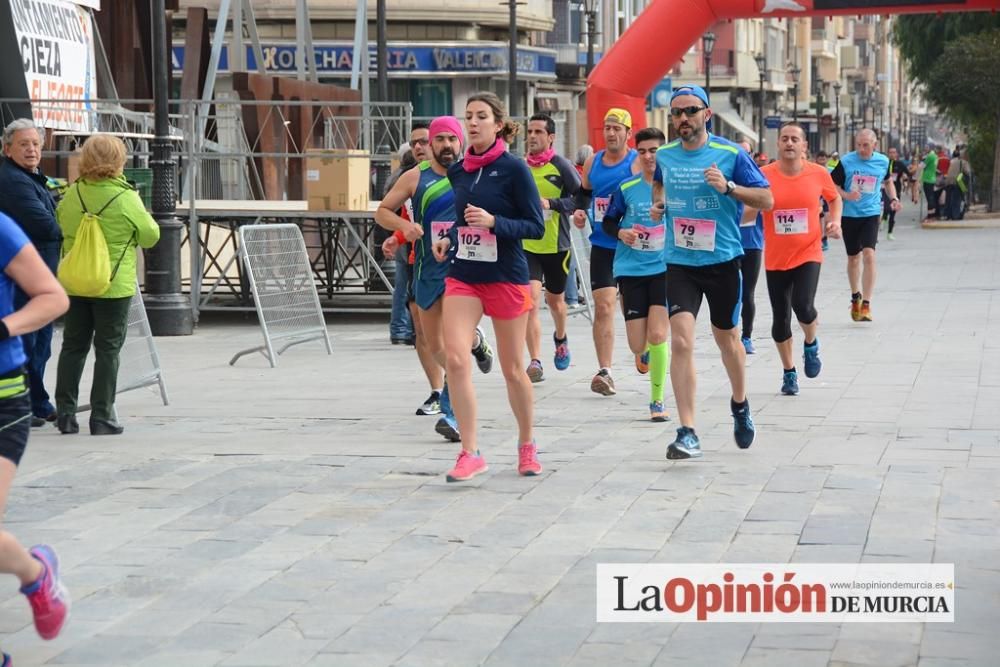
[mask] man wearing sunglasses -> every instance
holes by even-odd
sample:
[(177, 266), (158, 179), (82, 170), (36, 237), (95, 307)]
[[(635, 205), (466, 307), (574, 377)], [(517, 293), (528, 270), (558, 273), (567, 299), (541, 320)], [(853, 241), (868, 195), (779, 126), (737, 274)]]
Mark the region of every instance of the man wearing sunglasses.
[(767, 211), (774, 205), (768, 183), (748, 153), (734, 143), (709, 133), (712, 114), (707, 95), (701, 87), (692, 85), (675, 89), (671, 99), (672, 123), (680, 138), (658, 149), (651, 216), (655, 220), (666, 214), (667, 305), (672, 332), (670, 373), (680, 421), (676, 439), (667, 447), (667, 459), (688, 459), (703, 456), (694, 426), (696, 377), (693, 355), (695, 322), (704, 296), (708, 301), (713, 334), (730, 381), (732, 392), (731, 407), (736, 445), (744, 450), (753, 443), (755, 432), (746, 393), (745, 370), (746, 355), (738, 327), (742, 290), (740, 268), (743, 251), (739, 224), (744, 205)]

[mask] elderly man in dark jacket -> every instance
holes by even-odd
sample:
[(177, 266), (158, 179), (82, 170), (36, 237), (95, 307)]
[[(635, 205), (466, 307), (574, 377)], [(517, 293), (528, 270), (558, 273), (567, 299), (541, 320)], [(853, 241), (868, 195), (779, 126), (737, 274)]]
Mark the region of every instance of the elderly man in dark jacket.
[[(59, 262), (62, 234), (55, 217), (55, 204), (47, 186), (47, 179), (40, 169), (43, 130), (36, 127), (32, 120), (19, 119), (12, 122), (4, 129), (2, 138), (4, 158), (0, 164), (0, 211), (11, 217), (24, 231), (50, 269), (55, 273)], [(51, 353), (52, 323), (33, 333), (21, 336), (26, 352), (33, 415), (32, 426), (40, 426), (55, 419), (55, 410), (43, 385), (44, 370)], [(19, 288), (15, 290), (14, 309), (22, 307), (29, 299)]]

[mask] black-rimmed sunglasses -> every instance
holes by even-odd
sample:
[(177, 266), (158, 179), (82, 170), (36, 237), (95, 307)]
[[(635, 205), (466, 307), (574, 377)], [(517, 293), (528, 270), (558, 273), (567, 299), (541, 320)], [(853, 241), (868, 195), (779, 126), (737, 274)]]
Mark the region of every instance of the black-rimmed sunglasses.
[(680, 118), (682, 114), (686, 114), (689, 118), (704, 110), (708, 107), (698, 106), (689, 106), (687, 107), (671, 108), (670, 111), (671, 115), (676, 118)]

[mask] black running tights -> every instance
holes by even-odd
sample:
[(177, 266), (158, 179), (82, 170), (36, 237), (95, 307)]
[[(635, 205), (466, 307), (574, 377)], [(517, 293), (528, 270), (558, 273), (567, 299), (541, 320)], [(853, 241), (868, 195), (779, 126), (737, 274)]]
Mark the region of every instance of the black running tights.
[(742, 286), (742, 308), (741, 312), (742, 324), (742, 338), (750, 338), (752, 334), (755, 315), (755, 308), (754, 293), (760, 272), (762, 259), (762, 249), (744, 249), (741, 266)]
[(774, 341), (780, 343), (788, 340), (792, 336), (791, 323), (791, 315), (793, 310), (798, 321), (803, 324), (811, 324), (817, 317), (814, 301), (819, 279), (821, 264), (817, 262), (808, 262), (788, 270), (766, 271), (766, 281), (773, 314), (772, 337)]

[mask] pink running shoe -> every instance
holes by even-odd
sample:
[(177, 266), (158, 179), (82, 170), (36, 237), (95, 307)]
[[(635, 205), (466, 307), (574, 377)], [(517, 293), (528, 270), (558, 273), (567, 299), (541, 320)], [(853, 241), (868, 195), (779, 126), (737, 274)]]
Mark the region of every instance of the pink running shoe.
[(542, 467), (537, 459), (537, 448), (534, 442), (529, 442), (519, 446), (519, 456), (518, 471), (521, 476), (535, 476), (541, 473)]
[(467, 451), (463, 449), (458, 456), (456, 463), (453, 469), (448, 473), (446, 478), (447, 482), (455, 482), (466, 481), (478, 475), (487, 471), (488, 467), (484, 459), (479, 453), (471, 454)]
[(43, 639), (50, 640), (57, 637), (68, 615), (70, 606), (70, 598), (60, 579), (58, 559), (53, 549), (46, 545), (38, 545), (30, 548), (29, 553), (43, 565), (43, 572), (37, 581), (21, 588), (20, 592), (26, 595), (32, 608), (36, 630)]

